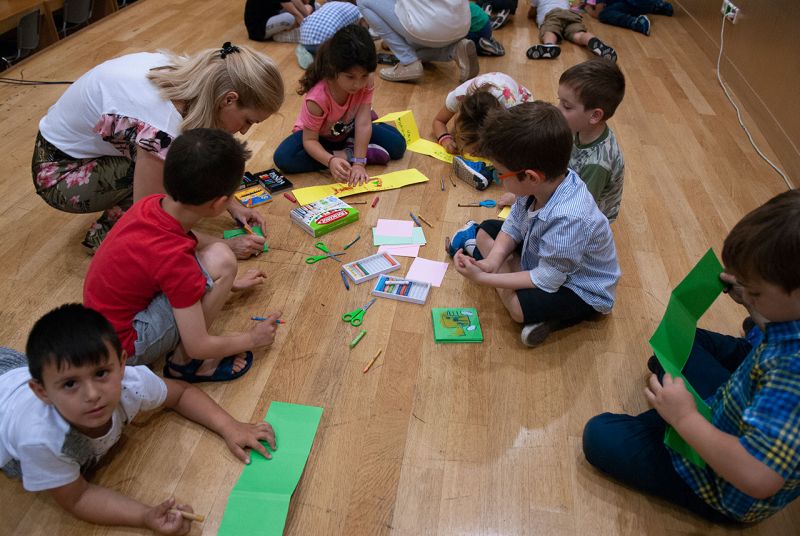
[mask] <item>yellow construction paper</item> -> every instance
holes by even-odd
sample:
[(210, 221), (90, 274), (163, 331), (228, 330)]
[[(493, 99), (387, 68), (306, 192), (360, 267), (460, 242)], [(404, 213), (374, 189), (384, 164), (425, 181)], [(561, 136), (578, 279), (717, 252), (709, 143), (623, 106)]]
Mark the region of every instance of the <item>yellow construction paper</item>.
[(497, 217), (504, 220), (507, 219), (510, 214), (511, 210), (511, 206), (508, 206), (503, 208), (500, 212)]
[(412, 110), (403, 111), (390, 113), (375, 120), (374, 122), (394, 122), (397, 128), (403, 136), (406, 141), (408, 150), (421, 154), (427, 155), (448, 163), (452, 163), (454, 155), (450, 154), (439, 144), (420, 137), (418, 128)]
[(367, 183), (357, 186), (350, 186), (345, 183), (337, 183), (296, 189), (292, 192), (300, 205), (305, 205), (332, 195), (340, 198), (361, 193), (382, 191), (394, 189), (413, 184), (425, 182), (430, 180), (415, 168), (411, 168), (371, 177)]

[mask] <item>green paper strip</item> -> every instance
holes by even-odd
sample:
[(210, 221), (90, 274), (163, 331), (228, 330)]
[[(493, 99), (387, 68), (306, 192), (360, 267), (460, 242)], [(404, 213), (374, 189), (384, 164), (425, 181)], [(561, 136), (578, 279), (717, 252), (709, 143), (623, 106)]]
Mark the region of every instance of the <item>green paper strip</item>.
[(426, 244), (426, 240), (423, 229), (420, 227), (414, 227), (412, 231), (412, 237), (386, 236), (377, 235), (373, 227), (373, 242), (375, 246), (386, 245), (397, 245), (418, 244), (422, 245)]
[[(692, 393), (698, 410), (707, 420), (711, 420), (711, 409), (683, 376), (682, 372), (693, 346), (698, 320), (708, 309), (724, 288), (719, 276), (723, 268), (713, 251), (709, 249), (703, 257), (673, 291), (663, 318), (649, 342), (659, 362), (666, 372), (672, 376), (682, 378), (688, 390)], [(705, 463), (696, 452), (672, 427), (668, 426), (664, 438), (665, 444), (699, 467), (705, 467)]]
[[(248, 233), (242, 228), (236, 228), (238, 229), (227, 230), (223, 231), (223, 238), (228, 239), (246, 234)], [(262, 229), (258, 226), (253, 226), (252, 228), (254, 233), (259, 236), (264, 237)], [(266, 240), (262, 252), (268, 252), (269, 250)]]
[(265, 420), (273, 426), (276, 436), (277, 449), (272, 452), (272, 459), (267, 459), (255, 452), (251, 452), (251, 464), (244, 467), (241, 476), (230, 494), (218, 535), (223, 536), (279, 536), (283, 533), (291, 497), (299, 481), (308, 458), (323, 411), (320, 407), (308, 406), (272, 401)]

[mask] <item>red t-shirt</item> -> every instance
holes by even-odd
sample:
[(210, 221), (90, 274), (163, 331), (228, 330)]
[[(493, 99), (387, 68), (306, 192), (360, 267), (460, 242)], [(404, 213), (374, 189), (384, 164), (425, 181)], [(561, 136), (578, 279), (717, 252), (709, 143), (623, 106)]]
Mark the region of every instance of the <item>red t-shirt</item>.
[(206, 279), (195, 256), (197, 240), (193, 233), (185, 231), (179, 222), (160, 207), (164, 194), (155, 194), (146, 197), (134, 204), (113, 227), (95, 254), (88, 271), (84, 284), (83, 296), (85, 305), (102, 313), (114, 327), (124, 348), (130, 356), (135, 355), (134, 344), (138, 336), (133, 327), (134, 317), (146, 308), (158, 293), (164, 293), (173, 308), (184, 308), (199, 302), (205, 291)]

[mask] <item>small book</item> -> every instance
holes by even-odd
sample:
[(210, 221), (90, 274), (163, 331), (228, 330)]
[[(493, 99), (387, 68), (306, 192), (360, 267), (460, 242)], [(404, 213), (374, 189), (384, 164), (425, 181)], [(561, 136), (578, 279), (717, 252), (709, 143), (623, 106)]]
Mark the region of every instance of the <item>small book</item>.
[(432, 319), (435, 343), (458, 343), (483, 342), (483, 336), (476, 308), (465, 308), (432, 308)]
[(312, 236), (318, 237), (355, 221), (359, 220), (359, 211), (335, 196), (328, 196), (312, 203), (295, 208), (290, 213), (291, 220)]

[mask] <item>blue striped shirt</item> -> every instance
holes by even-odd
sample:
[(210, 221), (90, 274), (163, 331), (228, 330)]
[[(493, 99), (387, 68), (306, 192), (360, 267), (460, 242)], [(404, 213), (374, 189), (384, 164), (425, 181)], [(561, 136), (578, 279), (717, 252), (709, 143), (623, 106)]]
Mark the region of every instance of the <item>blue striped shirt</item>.
[(332, 1), (325, 3), (305, 19), (300, 27), (300, 45), (318, 45), (329, 39), (340, 29), (348, 25), (357, 23), (361, 16), (357, 7), (353, 4), (348, 2)]
[(502, 232), (507, 233), (516, 243), (522, 243), (521, 264), (522, 268), (529, 271), (531, 280), (535, 286), (547, 292), (556, 292), (562, 285), (574, 292), (585, 302), (601, 313), (609, 313), (615, 301), (615, 289), (621, 272), (617, 261), (614, 241), (607, 218), (601, 213), (585, 184), (574, 171), (570, 170), (565, 178), (542, 208), (529, 211), (531, 196), (518, 197), (502, 227)]
[(767, 323), (763, 342), (753, 350), (725, 383), (707, 400), (712, 412), (712, 424), (723, 432), (736, 436), (747, 452), (786, 480), (783, 486), (775, 495), (765, 499), (756, 499), (743, 493), (714, 472), (708, 465), (703, 469), (696, 467), (674, 451), (670, 451), (674, 468), (697, 495), (714, 508), (732, 518), (745, 522), (757, 522), (777, 512), (800, 495), (800, 320), (779, 323)]

